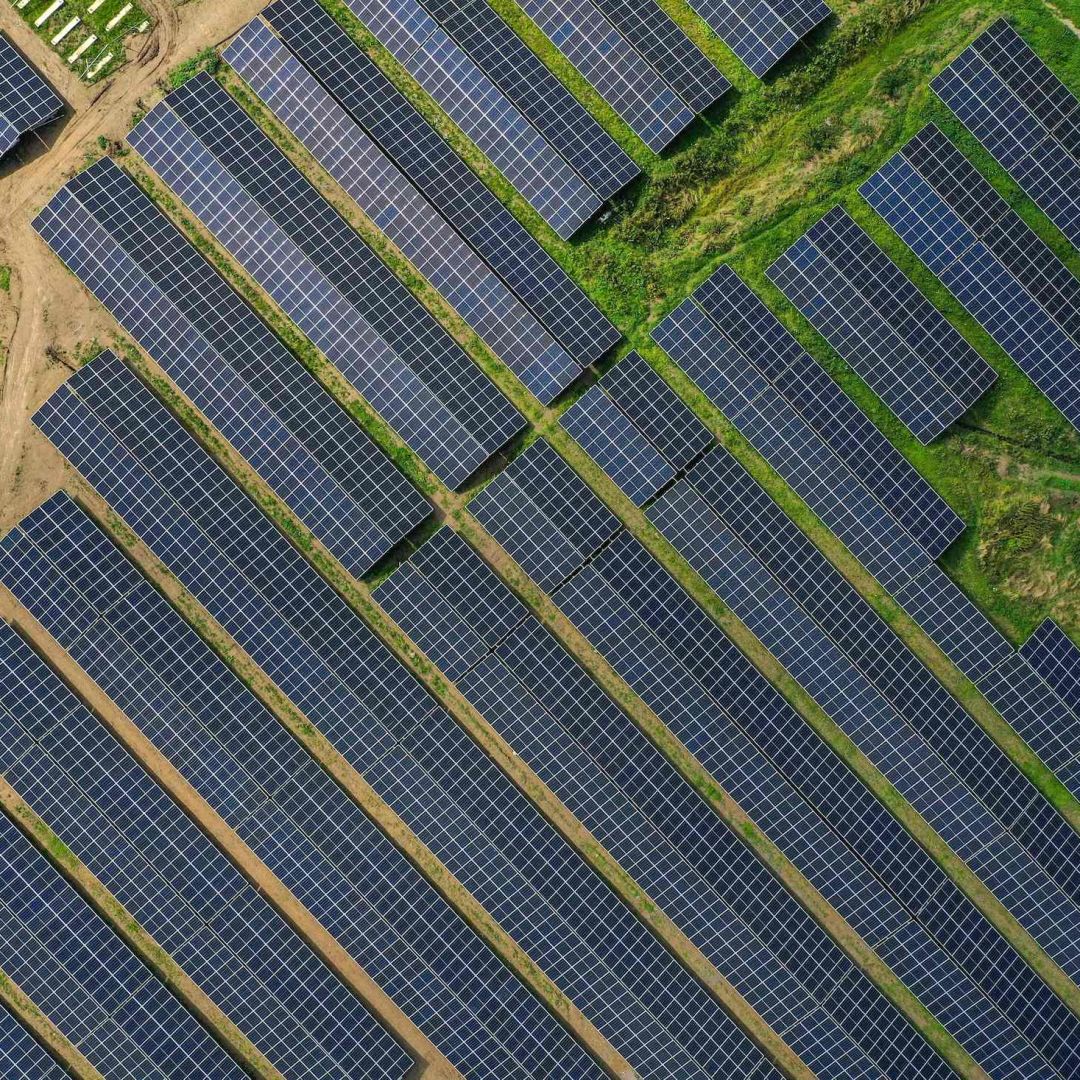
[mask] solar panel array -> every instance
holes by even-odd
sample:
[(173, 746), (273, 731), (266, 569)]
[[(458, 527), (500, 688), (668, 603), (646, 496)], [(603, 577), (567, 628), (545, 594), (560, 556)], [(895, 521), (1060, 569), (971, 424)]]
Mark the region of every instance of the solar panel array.
[(428, 515), (431, 507), (296, 358), (121, 169), (104, 158), (72, 179), (37, 218), (36, 227), (62, 258), (281, 497), (352, 567), (367, 567)]
[(766, 376), (813, 430), (930, 555), (936, 558), (965, 530), (964, 522), (813, 358), (798, 343), (788, 330), (729, 266), (722, 266), (692, 294), (694, 299), (735, 346)]
[(366, 317), (377, 306), (386, 312), (396, 300), (412, 305), (418, 318), (429, 318), (394, 278), (394, 293), (380, 293), (377, 283), (358, 276), (352, 279), (357, 291), (373, 286), (367, 298), (372, 306), (363, 312), (327, 278), (278, 223), (273, 221), (170, 109), (167, 100), (155, 107), (130, 135), (130, 141), (208, 229), (408, 445), (450, 486), (458, 486), (490, 456), (448, 403), (442, 401), (423, 377), (379, 334)]
[(1032, 667), (1076, 714), (1080, 718), (1080, 649), (1051, 618), (1046, 618), (1020, 649), (1020, 653)]
[[(75, 659), (173, 763), (263, 861), (464, 1074), (512, 1080), (523, 1076), (600, 1079), (601, 1071), (391, 843), (168, 604), (83, 514), (60, 495), (23, 521), (21, 528), (48, 557), (5, 566), (5, 582)], [(371, 745), (370, 761), (391, 746), (354, 697), (325, 677), (321, 663), (305, 648), (282, 661), (297, 663), (297, 678), (324, 679), (301, 699), (305, 705), (325, 692), (335, 700), (307, 714), (320, 718), (336, 706), (343, 726), (352, 716), (359, 745)], [(81, 428), (100, 464), (92, 472), (99, 483), (109, 468), (119, 509), (130, 510), (122, 484), (138, 477), (138, 468), (96, 422)], [(156, 488), (157, 504), (142, 503), (143, 524), (169, 512), (169, 499)], [(205, 564), (204, 574), (229, 573), (228, 568)], [(141, 490), (148, 495), (153, 487), (143, 473)]]
[(927, 553), (842, 462), (820, 436), (747, 359), (693, 300), (689, 298), (655, 328), (652, 336), (848, 548), (965, 673), (976, 680), (1012, 652), (1006, 640), (950, 578), (933, 563)]
[(996, 372), (975, 351), (839, 205), (825, 215), (767, 269), (768, 276), (923, 444), (932, 441), (976, 401), (996, 378)]
[(1005, 19), (998, 19), (931, 82), (931, 88), (1074, 245), (1080, 246), (1080, 104)]
[(1076, 315), (1080, 284), (939, 129), (928, 124), (861, 187), (859, 191), (1021, 369), (1074, 426), (1080, 427), (1080, 316)]
[[(347, 1078), (360, 1069), (366, 1077), (400, 1078), (413, 1066), (410, 1058), (198, 828), (18, 636), (6, 624), (0, 625), (0, 680), (6, 700), (18, 695), (20, 719), (6, 709), (0, 717), (3, 734), (2, 767), (7, 781), (155, 939), (208, 994), (282, 1073), (295, 1077)], [(45, 558), (24, 534), (6, 542), (5, 566)], [(55, 510), (73, 520), (79, 512), (63, 502)]]
[(23, 135), (44, 125), (60, 114), (64, 107), (63, 101), (21, 54), (4, 34), (0, 33), (0, 157), (12, 149)]
[[(669, 83), (656, 72), (590, 0), (523, 0), (521, 7), (560, 51), (651, 150), (659, 152), (694, 120), (694, 111), (679, 96)], [(722, 92), (728, 86), (718, 70), (712, 88)], [(654, 50), (662, 49), (662, 42), (658, 40), (652, 45)], [(687, 80), (685, 71), (680, 81)]]
[(0, 1074), (7, 1080), (64, 1080), (67, 1074), (42, 1046), (38, 1044), (30, 1034), (6, 1008), (0, 1008)]
[(584, 365), (599, 359), (619, 338), (619, 333), (563, 270), (359, 48), (316, 0), (275, 0), (261, 13), (292, 51), (369, 136), (575, 358)]
[(349, 9), (489, 159), (562, 239), (567, 239), (599, 210), (603, 201), (553, 148), (416, 0), (346, 0)]
[[(558, 606), (719, 783), (910, 987), (915, 985), (923, 1001), (991, 1073), (1010, 1061), (1018, 1075), (1054, 1075), (1038, 1054), (1044, 1054), (1066, 1072), (1076, 1067), (1075, 1052), (1056, 1025), (1074, 1026), (1074, 1019), (940, 870), (932, 859), (836, 757), (651, 556), (625, 533), (554, 594)], [(943, 1073), (935, 1060), (905, 1030), (905, 1023), (874, 1003), (877, 996), (856, 979), (848, 981), (851, 1024), (873, 1037), (866, 1051), (889, 1067), (917, 1075)], [(1031, 994), (1056, 1018), (1049, 1026), (1019, 1005)], [(762, 888), (752, 878), (746, 890)]]
[[(541, 401), (549, 401), (581, 372), (573, 360), (346, 114), (260, 19), (246, 26), (224, 56), (291, 131), (472, 328)], [(290, 196), (305, 191), (311, 219), (321, 226), (322, 241), (308, 245), (314, 259), (319, 246), (332, 247), (338, 261), (352, 260), (351, 251), (362, 251), (370, 261), (378, 262), (334, 211), (323, 202), (219, 85), (209, 78), (195, 81), (169, 98), (174, 109), (229, 167), (251, 177), (244, 185), (258, 198), (260, 171), (252, 174), (238, 158), (240, 150), (276, 178), (280, 192), (262, 204), (281, 221)], [(440, 392), (450, 396), (454, 386), (485, 385), (493, 424), (512, 411), (485, 376), (457, 348), (453, 379), (439, 384)], [(304, 247), (303, 231), (292, 237)]]
[(117, 1080), (161, 1078), (192, 1080), (239, 1080), (247, 1074), (205, 1030), (11, 821), (0, 815), (0, 967), (103, 1075)]
[(589, 454), (633, 502), (641, 506), (676, 475), (673, 469), (599, 386), (594, 386), (560, 416), (560, 424)]
[(812, 29), (830, 17), (831, 10), (824, 0), (712, 0), (693, 0), (691, 6), (731, 50), (759, 77), (763, 76), (785, 56)]
[(454, 40), (603, 200), (611, 197), (640, 173), (638, 166), (485, 0), (427, 0), (425, 7)]
[(765, 1061), (704, 988), (690, 976), (450, 718), (322, 578), (163, 410), (142, 399), (139, 386), (110, 384), (81, 389), (92, 408), (71, 408), (76, 399), (63, 387), (37, 418), (115, 509), (343, 754), (535, 961), (645, 1076), (751, 1075)]

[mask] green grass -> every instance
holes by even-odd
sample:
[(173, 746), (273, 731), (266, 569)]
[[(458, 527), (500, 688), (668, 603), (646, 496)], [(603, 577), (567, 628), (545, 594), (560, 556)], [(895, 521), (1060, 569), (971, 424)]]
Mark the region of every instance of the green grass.
[(0, 290), (6, 293), (10, 292), (11, 282), (11, 267), (7, 265), (0, 265)]
[[(118, 69), (127, 59), (127, 45), (129, 36), (150, 18), (137, 2), (112, 31), (105, 28), (128, 0), (105, 0), (97, 10), (91, 13), (88, 9), (93, 0), (67, 0), (40, 28), (33, 25), (49, 6), (52, 0), (31, 0), (27, 7), (16, 12), (54, 52), (65, 60), (92, 34), (98, 39), (86, 50), (76, 62), (73, 69), (85, 79), (100, 59), (111, 51), (113, 58), (94, 74), (93, 82), (99, 81)], [(51, 40), (76, 14), (82, 22), (57, 45), (51, 45)]]

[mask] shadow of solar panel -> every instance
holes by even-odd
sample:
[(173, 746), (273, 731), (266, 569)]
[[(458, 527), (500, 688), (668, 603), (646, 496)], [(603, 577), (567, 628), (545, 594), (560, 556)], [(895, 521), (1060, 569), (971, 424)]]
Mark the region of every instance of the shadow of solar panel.
[(712, 434), (652, 367), (636, 352), (631, 352), (606, 373), (599, 382), (608, 395), (633, 423), (653, 444), (676, 470), (683, 469), (713, 442)]
[[(549, 401), (581, 372), (573, 360), (374, 144), (260, 19), (247, 26), (226, 51), (226, 59), (367, 214), (371, 221), (396, 245), (478, 335), (542, 401)], [(485, 396), (492, 416), (488, 426), (502, 422), (499, 432), (515, 431), (522, 421), (464, 353), (427, 315), (427, 339), (437, 338), (451, 362), (443, 365), (475, 397)], [(277, 164), (276, 173), (295, 189), (308, 189), (301, 176), (254, 133), (237, 140), (248, 120), (242, 112), (222, 129), (220, 113), (236, 108), (212, 80), (203, 85), (225, 101), (205, 110), (234, 152), (226, 163), (233, 169), (237, 142), (249, 150), (257, 142)], [(332, 262), (343, 262), (351, 270), (356, 258), (352, 249), (366, 250), (349, 226), (313, 191), (306, 199), (316, 209), (307, 211), (319, 224), (314, 247), (333, 251)], [(417, 306), (411, 295), (379, 264), (380, 271), (413, 307)], [(381, 330), (380, 309), (399, 306), (384, 299), (370, 317)], [(452, 399), (454, 382), (444, 378), (437, 384), (442, 395)], [(288, 193), (276, 199), (278, 220), (291, 197)], [(330, 275), (348, 296), (351, 288)], [(258, 196), (258, 186), (253, 179), (246, 186)], [(304, 227), (293, 238), (303, 246)], [(422, 373), (433, 366), (429, 363), (416, 369)]]
[(790, 51), (807, 32), (827, 19), (832, 11), (823, 0), (710, 0), (694, 0), (691, 6), (732, 51), (759, 77), (763, 76)]
[(598, 359), (619, 340), (619, 332), (442, 138), (367, 57), (316, 0), (275, 0), (262, 13), (289, 47), (433, 205), (582, 365)]
[[(392, 545), (430, 514), (430, 505), (286, 347), (121, 169), (104, 159), (70, 181), (69, 189), (182, 312), (222, 359), (228, 363), (380, 527)], [(195, 396), (181, 367), (169, 372), (191, 396)], [(213, 419), (212, 397), (202, 406)]]
[(15, 684), (35, 696), (49, 729), (36, 746), (7, 716), (4, 771), (9, 782), (115, 896), (275, 1064), (296, 1076), (347, 1076), (358, 1063), (373, 1077), (402, 1077), (412, 1061), (198, 829), (64, 686), (7, 627), (0, 629), (0, 684)]
[(428, 0), (425, 6), (447, 32), (602, 199), (608, 199), (640, 173), (638, 166), (485, 0)]
[[(174, 762), (275, 873), (456, 1064), (473, 1075), (510, 1079), (522, 1076), (599, 1077), (599, 1069), (507, 970), (325, 772), (321, 770), (159, 594), (145, 582), (142, 595), (115, 593), (109, 619), (122, 635), (98, 621), (90, 636), (99, 646), (78, 657), (84, 668)], [(110, 545), (108, 562), (85, 560), (82, 571), (108, 577), (126, 560)], [(26, 583), (16, 583), (31, 609), (46, 614)], [(258, 776), (259, 796), (250, 806), (244, 792)], [(322, 678), (323, 697), (330, 695), (333, 679)], [(84, 557), (81, 545), (68, 552), (70, 560)], [(35, 529), (46, 529), (47, 521), (34, 520)], [(70, 634), (60, 642), (72, 648)], [(285, 643), (283, 629), (274, 640)]]
[(561, 416), (560, 425), (575, 439), (631, 500), (640, 506), (675, 476), (675, 472), (598, 385), (591, 389)]
[(156, 1074), (218, 1080), (244, 1077), (245, 1073), (181, 1005), (66, 880), (46, 860), (6, 817), (0, 820), (0, 963), (5, 972), (83, 1053), (91, 1063), (107, 1070), (118, 1059), (141, 1063), (134, 1075)]
[[(168, 97), (170, 107), (213, 155), (276, 222), (326, 279), (345, 297), (488, 452), (493, 453), (524, 425), (524, 419), (488, 378), (349, 225), (258, 128), (243, 109), (212, 78), (196, 78)], [(566, 364), (578, 370), (563, 353)]]
[(129, 140), (155, 170), (308, 337), (398, 433), (450, 487), (459, 485), (488, 457), (485, 451), (355, 308), (314, 266), (297, 246), (213, 158), (163, 101), (130, 133)]
[(1046, 618), (1020, 649), (1020, 653), (1073, 711), (1080, 718), (1080, 649), (1051, 618)]
[(563, 240), (568, 238), (601, 208), (602, 201), (449, 36), (426, 13), (417, 0), (346, 0), (346, 6), (409, 72)]
[[(1054, 76), (1008, 24), (1001, 19), (930, 82), (931, 88), (1000, 164), (1074, 244), (1080, 244), (1080, 162), (1077, 158), (1076, 117), (1080, 104)], [(1058, 139), (1057, 125), (1065, 125), (1066, 141)]]
[(570, 62), (650, 149), (658, 153), (694, 120), (694, 113), (589, 0), (523, 0), (522, 8)]
[(4, 126), (0, 134), (0, 155), (12, 147), (21, 136), (44, 125), (59, 115), (64, 109), (64, 102), (45, 80), (27, 61), (6, 36), (0, 32), (0, 125)]

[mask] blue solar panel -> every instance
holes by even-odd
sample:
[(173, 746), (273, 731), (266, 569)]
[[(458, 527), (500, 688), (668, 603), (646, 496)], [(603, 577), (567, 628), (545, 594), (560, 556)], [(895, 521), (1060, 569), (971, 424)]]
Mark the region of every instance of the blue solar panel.
[[(522, 8), (552, 42), (650, 149), (658, 153), (694, 120), (694, 113), (672, 88), (590, 0), (523, 0)], [(727, 82), (721, 77), (707, 90), (699, 85), (696, 91), (704, 99)], [(661, 40), (653, 41), (653, 49), (662, 48)], [(686, 82), (684, 69), (680, 82)]]
[(163, 101), (129, 134), (130, 141), (230, 253), (234, 255), (293, 321), (397, 432), (451, 487), (461, 483), (489, 456), (453, 413), (377, 332), (351, 302), (321, 274), (306, 255), (219, 164)]
[(425, 7), (473, 60), (602, 199), (609, 198), (639, 174), (638, 166), (485, 0), (426, 0)]
[(59, 115), (64, 109), (63, 101), (50, 86), (26, 60), (5, 35), (0, 32), (0, 156), (12, 148), (21, 136), (44, 125)]
[(1020, 653), (1072, 710), (1080, 717), (1080, 649), (1053, 620), (1048, 618), (1042, 622), (1020, 649)]
[(1003, 18), (994, 24), (931, 82), (931, 88), (1074, 245), (1080, 245), (1080, 159), (1055, 134), (1056, 124), (1064, 120), (1071, 131), (1080, 104), (1053, 75)]
[(277, 0), (261, 12), (290, 48), (407, 177), (577, 360), (584, 364), (596, 361), (619, 340), (620, 334), (577, 285), (348, 36), (316, 0)]
[[(107, 623), (99, 619), (80, 639), (58, 621), (48, 627), (86, 670), (242, 836), (253, 849), (449, 1058), (470, 1075), (516, 1080), (519, 1076), (600, 1077), (584, 1052), (525, 990), (326, 773), (316, 766), (251, 692), (231, 673), (147, 581), (134, 589), (114, 588)], [(84, 530), (69, 531), (69, 516), (82, 516), (63, 495), (57, 497), (22, 523), (39, 547), (62, 551), (83, 592), (92, 581), (101, 589), (124, 575), (124, 557), (97, 532), (98, 544), (88, 550)], [(48, 596), (66, 592), (65, 604), (78, 599), (70, 583), (11, 573), (5, 566), (5, 578), (34, 613), (49, 619)]]
[(676, 470), (683, 469), (713, 442), (712, 434), (652, 367), (637, 352), (632, 352), (617, 363), (599, 382), (608, 395)]
[(824, 0), (693, 0), (692, 7), (729, 48), (758, 76), (763, 76), (790, 51), (809, 30), (826, 20), (832, 12)]
[(0, 1074), (7, 1080), (64, 1080), (67, 1074), (42, 1046), (38, 1045), (28, 1031), (5, 1009), (0, 1009)]
[(603, 201), (596, 195), (449, 36), (433, 21), (416, 0), (346, 0), (346, 6), (407, 70), (563, 239), (570, 238), (600, 207)]
[(400, 1077), (411, 1067), (410, 1059), (177, 806), (11, 630), (0, 625), (0, 685), (36, 695), (40, 733), (36, 742), (5, 712), (3, 766), (6, 779), (139, 922), (211, 996), (276, 1066), (298, 1077), (345, 1076), (359, 1062), (372, 1077)]
[[(241, 1080), (246, 1074), (143, 964), (118, 936), (5, 816), (0, 823), (0, 966), (92, 1063), (111, 1077)], [(112, 1061), (122, 1059), (129, 1063), (128, 1069), (114, 1070)]]
[[(581, 373), (576, 363), (426, 201), (261, 20), (254, 21), (233, 42), (225, 56), (239, 74), (432, 285), (535, 395), (546, 403)], [(409, 294), (340, 218), (212, 79), (194, 80), (169, 98), (175, 110), (315, 261), (346, 296), (357, 291), (342, 266), (354, 271), (366, 258), (386, 294), (397, 290), (415, 307)], [(502, 442), (522, 425), (518, 414), (454, 342), (433, 323), (425, 336), (436, 337), (455, 358), (436, 388), (447, 401), (471, 387), (478, 406), (473, 419), (494, 426), (501, 419)], [(369, 316), (378, 330), (401, 303), (388, 296), (382, 300), (388, 312)], [(486, 404), (480, 404), (482, 386)]]
[(614, 481), (633, 502), (641, 506), (675, 476), (675, 472), (599, 386), (592, 388), (561, 416), (560, 424)]
[(1068, 298), (1076, 295), (1077, 284), (1055, 266), (1056, 258), (991, 189), (982, 177), (934, 125), (927, 125), (859, 189), (863, 195), (1012, 359), (1075, 426), (1080, 426), (1080, 348), (1063, 326), (1063, 322), (1076, 334), (1075, 308)]

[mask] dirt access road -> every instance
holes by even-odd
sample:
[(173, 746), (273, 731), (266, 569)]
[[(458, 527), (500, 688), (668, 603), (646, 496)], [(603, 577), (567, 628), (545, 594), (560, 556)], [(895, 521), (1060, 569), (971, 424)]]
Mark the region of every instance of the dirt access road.
[(0, 4), (0, 26), (65, 98), (69, 111), (38, 138), (32, 135), (0, 168), (0, 264), (11, 268), (11, 292), (0, 294), (0, 379), (0, 532), (9, 527), (63, 483), (62, 464), (54, 449), (30, 426), (29, 416), (70, 373), (63, 364), (49, 359), (50, 348), (68, 356), (95, 341), (107, 346), (119, 331), (111, 317), (35, 234), (29, 223), (39, 210), (98, 147), (98, 136), (117, 141), (125, 137), (135, 113), (152, 105), (163, 94), (165, 77), (175, 66), (207, 46), (227, 40), (265, 5), (266, 0), (194, 0), (179, 7), (171, 0), (141, 0), (155, 22), (146, 37), (129, 39), (130, 61), (101, 85), (87, 86), (19, 18), (9, 3)]

